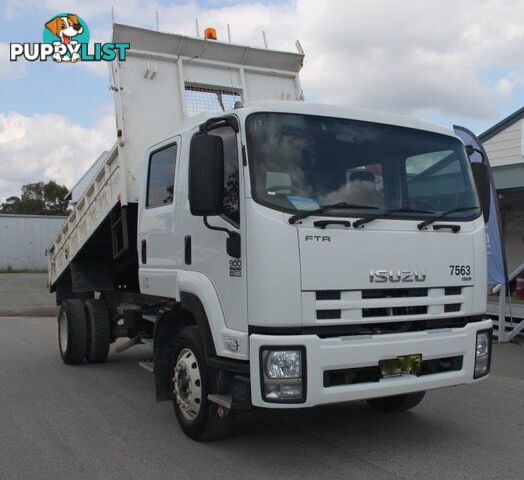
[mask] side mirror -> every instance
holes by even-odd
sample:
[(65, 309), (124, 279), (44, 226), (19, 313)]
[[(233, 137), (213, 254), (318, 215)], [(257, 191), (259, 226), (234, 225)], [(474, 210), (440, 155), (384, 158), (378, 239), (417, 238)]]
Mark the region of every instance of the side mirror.
[(226, 240), (226, 250), (229, 255), (234, 258), (241, 258), (241, 235), (235, 232), (231, 232)]
[(220, 215), (222, 211), (222, 206), (224, 190), (224, 167), (223, 144), (222, 138), (214, 135), (196, 135), (191, 139), (189, 165), (189, 201), (191, 214), (197, 216), (207, 216)]
[(485, 222), (488, 222), (490, 214), (490, 203), (491, 197), (490, 178), (488, 165), (481, 163), (472, 163), (471, 166), (474, 179), (480, 202), (480, 204), (483, 214)]
[(475, 149), (471, 144), (470, 146), (469, 144), (465, 146), (466, 154), (467, 152), (468, 157), (470, 157), (475, 153)]

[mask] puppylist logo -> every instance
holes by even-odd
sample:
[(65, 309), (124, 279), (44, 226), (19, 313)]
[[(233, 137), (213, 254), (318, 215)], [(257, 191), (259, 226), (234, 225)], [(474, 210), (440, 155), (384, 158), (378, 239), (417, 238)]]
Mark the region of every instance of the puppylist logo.
[(45, 23), (42, 43), (10, 43), (10, 61), (17, 61), (20, 57), (30, 61), (46, 61), (50, 58), (59, 63), (64, 62), (74, 63), (78, 61), (112, 61), (116, 59), (123, 61), (126, 57), (126, 52), (130, 47), (130, 43), (96, 43), (92, 44), (93, 49), (89, 49), (90, 32), (86, 23), (79, 15), (68, 13), (61, 13), (53, 17)]

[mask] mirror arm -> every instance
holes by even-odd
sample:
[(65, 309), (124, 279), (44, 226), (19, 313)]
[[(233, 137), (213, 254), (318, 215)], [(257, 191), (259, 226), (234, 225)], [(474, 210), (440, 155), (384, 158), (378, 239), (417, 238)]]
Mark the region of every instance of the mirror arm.
[(227, 233), (230, 237), (233, 232), (228, 229), (224, 227), (213, 226), (208, 223), (208, 219), (207, 215), (204, 215), (203, 218), (203, 222), (208, 229), (217, 231), (221, 231)]
[(466, 152), (469, 158), (475, 152), (479, 154), (484, 162), (485, 162), (485, 156), (484, 152), (479, 149), (474, 147), (471, 145), (467, 145), (466, 148)]
[(228, 228), (216, 226), (213, 226), (208, 223), (208, 218), (206, 214), (204, 217), (203, 215), (203, 221), (206, 227), (210, 229), (210, 230), (221, 231), (227, 233), (230, 238), (236, 234), (237, 233), (233, 231), (228, 229)]
[(232, 128), (237, 134), (239, 130), (239, 126), (237, 118), (233, 115), (228, 115), (221, 117), (217, 117), (209, 119), (198, 127), (201, 134), (207, 134), (210, 130), (224, 126), (228, 126)]
[(240, 240), (240, 234), (234, 231), (228, 229), (224, 227), (213, 226), (208, 223), (207, 214), (203, 218), (204, 225), (211, 230), (220, 231), (224, 232), (228, 234), (228, 238), (226, 242), (226, 247), (227, 253), (231, 256), (235, 258), (240, 258), (241, 256), (240, 247), (241, 249)]

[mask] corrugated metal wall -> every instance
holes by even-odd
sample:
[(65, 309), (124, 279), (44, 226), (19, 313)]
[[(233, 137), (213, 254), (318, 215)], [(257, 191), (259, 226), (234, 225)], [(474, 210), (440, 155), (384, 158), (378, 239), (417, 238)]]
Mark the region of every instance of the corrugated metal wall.
[(47, 264), (48, 258), (46, 254), (50, 244), (66, 217), (19, 215), (0, 215), (0, 270), (5, 270), (9, 268), (16, 270), (47, 270)]

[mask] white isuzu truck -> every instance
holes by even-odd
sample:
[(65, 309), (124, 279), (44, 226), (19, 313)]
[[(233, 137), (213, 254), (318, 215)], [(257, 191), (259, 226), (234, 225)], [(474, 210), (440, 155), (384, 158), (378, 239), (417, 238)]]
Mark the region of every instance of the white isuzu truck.
[(171, 400), (183, 432), (195, 439), (212, 439), (227, 433), (236, 410), (253, 408), (302, 408), (363, 399), (380, 411), (403, 411), (418, 405), (427, 390), (476, 382), (490, 372), (492, 322), (485, 316), (487, 284), (485, 225), (489, 201), (486, 166), (468, 162), (469, 148), (452, 131), (429, 123), (390, 114), (304, 103), (298, 76), (304, 55), (297, 41), (298, 53), (274, 51), (114, 24), (113, 41), (131, 43), (126, 60), (110, 64), (110, 82), (115, 95), (117, 142), (100, 164), (50, 248), (49, 284), (57, 299), (60, 355), (66, 364), (105, 362), (110, 344), (120, 337), (116, 352), (140, 343), (152, 345), (152, 359), (142, 364), (154, 372), (156, 400)]

